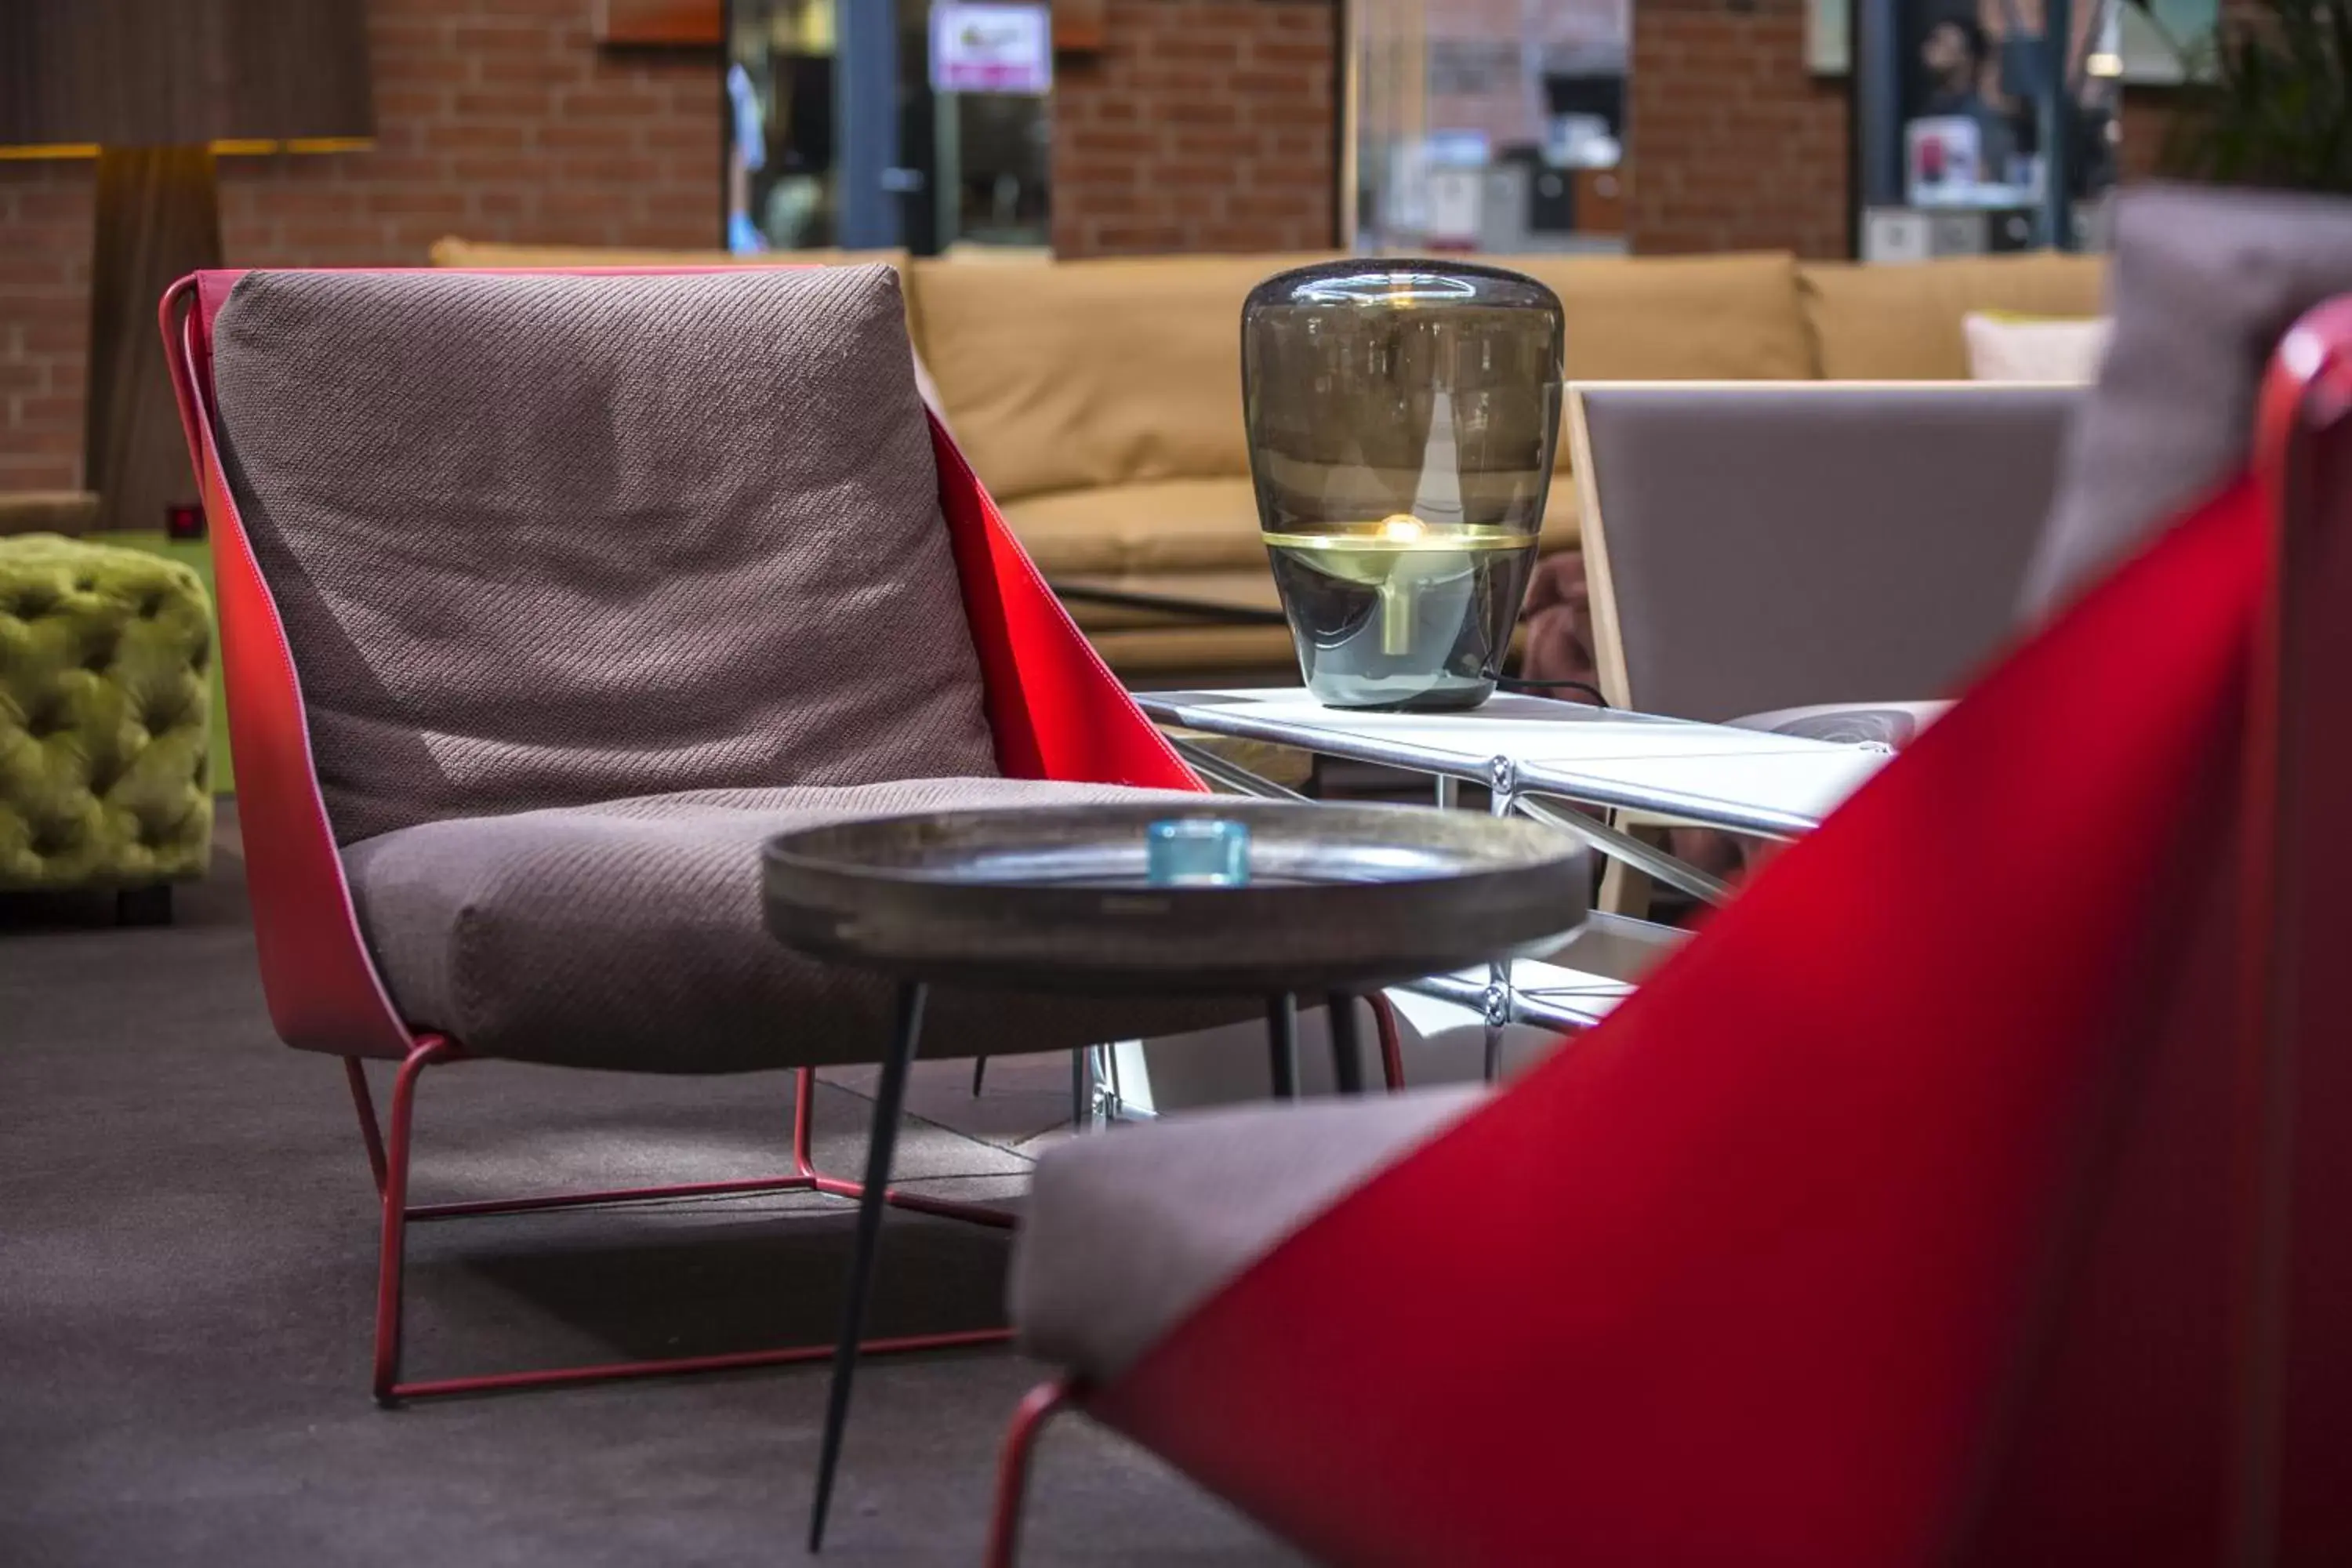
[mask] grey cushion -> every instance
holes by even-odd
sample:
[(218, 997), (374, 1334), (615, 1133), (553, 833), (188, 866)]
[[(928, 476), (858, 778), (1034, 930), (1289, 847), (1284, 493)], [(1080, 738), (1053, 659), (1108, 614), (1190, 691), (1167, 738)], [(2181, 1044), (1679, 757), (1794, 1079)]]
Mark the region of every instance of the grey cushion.
[(1884, 693), (1922, 698), (1948, 692), (2009, 637), (2025, 571), (2047, 514), (2067, 426), (2085, 395), (2081, 388), (2033, 385), (1812, 383), (1772, 384), (1594, 384), (1577, 389), (1589, 504), (1583, 521), (1601, 670), (1622, 686), (1612, 694), (1639, 710), (1716, 722), (1797, 703), (1860, 702)]
[[(719, 1071), (877, 1060), (889, 1036), (893, 991), (887, 980), (818, 963), (783, 949), (763, 928), (758, 848), (770, 835), (832, 820), (961, 807), (1153, 798), (1158, 791), (997, 779), (930, 779), (857, 787), (698, 792), (491, 817), (453, 818), (397, 830), (349, 847), (343, 858), (365, 934), (399, 1010), (413, 1026), (446, 1032), (478, 1055), (581, 1066), (659, 1071)], [(941, 989), (928, 1011), (922, 1046), (934, 1056), (1040, 1050), (1207, 1026), (1257, 1013), (1262, 1004), (1016, 998)]]
[(426, 822), (692, 789), (847, 784), (996, 772), (894, 275), (877, 266), (660, 276), (250, 272), (218, 315), (214, 365), (232, 485), (294, 648), (323, 796), (341, 843)]
[(2299, 316), (2335, 295), (2352, 291), (2352, 204), (2336, 197), (2183, 187), (2149, 187), (2119, 198), (2110, 289), (2116, 328), (2095, 394), (2071, 437), (2060, 495), (2025, 585), (2024, 610), (2037, 618), (2055, 609), (2246, 461), (2262, 374), (2277, 341)]
[(1038, 1163), (1016, 1249), (1008, 1294), (1018, 1342), (1025, 1352), (1100, 1382), (1118, 1374), (1225, 1283), (1352, 1189), (1461, 1118), (1487, 1097), (1482, 1086), (1453, 1086), (1365, 1099), (1325, 1100), (1172, 1118), (1147, 1127), (1067, 1140), (1050, 1148)]
[(1732, 720), (1732, 726), (1843, 744), (1878, 745), (1898, 751), (1910, 744), (1918, 732), (1949, 709), (1949, 701), (1914, 701), (1864, 704), (1827, 704), (1780, 710)]

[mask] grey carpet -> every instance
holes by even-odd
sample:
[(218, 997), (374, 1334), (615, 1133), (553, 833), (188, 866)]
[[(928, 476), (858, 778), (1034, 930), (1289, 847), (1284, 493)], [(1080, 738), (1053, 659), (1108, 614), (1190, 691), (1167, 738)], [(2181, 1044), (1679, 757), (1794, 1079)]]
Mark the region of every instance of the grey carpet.
[[(337, 1066), (275, 1044), (258, 993), (232, 821), (212, 880), (183, 890), (173, 927), (116, 931), (101, 900), (48, 900), (0, 904), (0, 1563), (28, 1568), (71, 1564), (720, 1564), (801, 1561), (824, 1378), (814, 1366), (375, 1408), (366, 1394), (376, 1235), (372, 1189)], [(777, 1198), (425, 1226), (412, 1234), (408, 1366), (411, 1376), (761, 1346), (830, 1336), (849, 1234), (845, 1208), (818, 1199)], [(415, 1199), (763, 1173), (782, 1165), (792, 1089), (784, 1077), (651, 1080), (473, 1063), (428, 1075), (420, 1100)], [(997, 1349), (872, 1360), (863, 1366), (826, 1560), (849, 1565), (977, 1561), (1003, 1425), (1038, 1370)], [(1279, 1546), (1146, 1455), (1079, 1420), (1062, 1421), (1045, 1440), (1024, 1562), (1215, 1563), (1290, 1562)], [(999, 1062), (976, 1103), (962, 1063), (926, 1068), (898, 1167), (920, 1191), (993, 1199), (1020, 1191), (1026, 1145), (1066, 1119), (1066, 1058)], [(876, 1330), (908, 1333), (1000, 1321), (1003, 1236), (898, 1214), (887, 1233)], [(820, 1157), (845, 1173), (862, 1163), (865, 1077), (844, 1072), (819, 1094)]]

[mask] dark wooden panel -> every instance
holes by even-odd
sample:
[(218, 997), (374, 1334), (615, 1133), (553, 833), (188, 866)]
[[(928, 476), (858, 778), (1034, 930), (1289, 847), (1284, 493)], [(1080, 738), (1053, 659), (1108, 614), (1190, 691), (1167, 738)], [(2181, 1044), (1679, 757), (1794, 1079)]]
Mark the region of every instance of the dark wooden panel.
[(168, 505), (194, 501), (198, 495), (163, 362), (156, 305), (170, 284), (192, 269), (222, 265), (213, 156), (202, 148), (109, 149), (99, 159), (85, 439), (85, 487), (100, 493), (102, 528), (162, 530)]
[(365, 137), (373, 132), (363, 0), (0, 0), (0, 143), (98, 143), (120, 146), (198, 145), (219, 140)]

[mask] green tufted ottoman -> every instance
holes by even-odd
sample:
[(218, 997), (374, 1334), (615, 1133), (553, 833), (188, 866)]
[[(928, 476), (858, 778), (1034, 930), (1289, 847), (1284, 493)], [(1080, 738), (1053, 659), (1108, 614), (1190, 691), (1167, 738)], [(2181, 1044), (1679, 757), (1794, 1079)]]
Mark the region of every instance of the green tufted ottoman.
[(37, 533), (0, 539), (0, 891), (113, 889), (125, 920), (169, 919), (169, 883), (204, 876), (209, 865), (213, 803), (207, 782), (211, 723), (212, 617), (206, 591), (190, 568), (148, 553)]

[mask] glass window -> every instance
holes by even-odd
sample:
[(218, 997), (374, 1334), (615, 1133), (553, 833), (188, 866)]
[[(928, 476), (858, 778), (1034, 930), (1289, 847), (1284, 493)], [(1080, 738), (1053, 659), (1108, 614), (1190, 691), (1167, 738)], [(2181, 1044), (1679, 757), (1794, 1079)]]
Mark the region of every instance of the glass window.
[[(1050, 243), (1051, 21), (1045, 5), (1002, 0), (896, 0), (894, 11), (840, 10), (841, 0), (732, 0), (726, 83), (728, 245), (734, 251), (902, 246), (922, 254), (977, 247), (1042, 248)], [(872, 84), (841, 102), (845, 81)]]
[(1549, 250), (1615, 250), (1624, 248), (1626, 87), (1631, 0), (1349, 0), (1342, 206), (1353, 247), (1367, 254), (1424, 251), (1508, 254)]
[(728, 241), (732, 251), (830, 247), (835, 234), (835, 0), (736, 0), (730, 15), (728, 95)]

